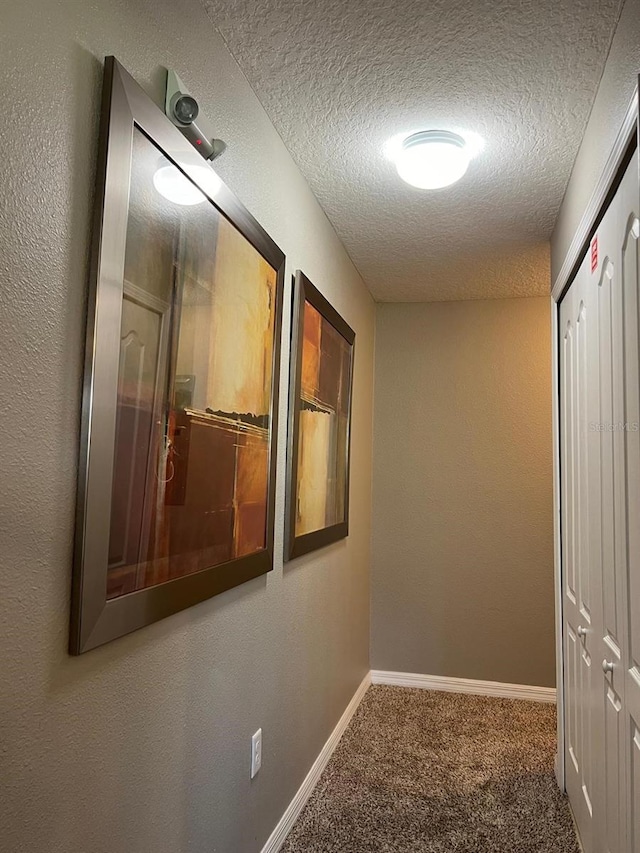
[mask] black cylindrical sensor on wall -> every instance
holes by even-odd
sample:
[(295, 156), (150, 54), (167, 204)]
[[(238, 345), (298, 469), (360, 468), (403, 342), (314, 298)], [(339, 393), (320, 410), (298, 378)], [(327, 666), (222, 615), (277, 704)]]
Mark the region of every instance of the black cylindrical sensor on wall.
[(167, 69), (167, 83), (165, 103), (165, 113), (178, 128), (193, 146), (197, 149), (204, 159), (211, 160), (222, 154), (226, 147), (225, 143), (218, 139), (210, 139), (203, 133), (195, 122), (199, 114), (199, 106), (197, 100), (185, 90), (184, 86), (175, 72)]

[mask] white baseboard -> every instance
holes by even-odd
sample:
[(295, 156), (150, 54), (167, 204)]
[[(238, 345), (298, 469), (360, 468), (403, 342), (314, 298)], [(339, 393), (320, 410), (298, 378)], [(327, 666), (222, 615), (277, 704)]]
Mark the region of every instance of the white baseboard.
[(372, 683), (450, 692), (518, 699), (552, 703), (556, 701), (556, 689), (552, 688), (456, 678), (399, 672), (372, 670), (371, 675)]
[(280, 849), (293, 825), (304, 807), (349, 723), (371, 683), (371, 676), (368, 672), (350, 702), (332, 733), (319, 754), (302, 784), (269, 838), (262, 849), (262, 853), (277, 853)]

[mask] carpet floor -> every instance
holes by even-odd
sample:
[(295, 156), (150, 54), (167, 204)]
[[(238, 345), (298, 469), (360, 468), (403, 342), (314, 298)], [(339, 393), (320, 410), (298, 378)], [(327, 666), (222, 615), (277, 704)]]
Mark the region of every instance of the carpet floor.
[(555, 705), (373, 685), (367, 692), (312, 795), (283, 846), (282, 853), (472, 853), (580, 853), (567, 802), (556, 786), (553, 767), (556, 746)]

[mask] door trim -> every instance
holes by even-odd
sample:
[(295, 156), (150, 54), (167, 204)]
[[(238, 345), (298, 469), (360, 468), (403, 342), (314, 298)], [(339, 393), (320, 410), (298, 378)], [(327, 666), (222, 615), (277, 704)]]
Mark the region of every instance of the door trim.
[(633, 150), (637, 130), (638, 112), (638, 88), (636, 87), (627, 109), (621, 126), (599, 180), (594, 189), (568, 250), (561, 268), (553, 284), (551, 294), (554, 302), (559, 303), (566, 290), (575, 276), (579, 264), (586, 253), (590, 241), (612, 196), (615, 192)]
[(557, 733), (556, 777), (561, 791), (566, 792), (565, 762), (564, 677), (563, 622), (561, 542), (560, 435), (559, 408), (560, 394), (559, 371), (559, 313), (561, 300), (577, 274), (580, 265), (590, 246), (590, 242), (616, 191), (634, 152), (638, 150), (638, 86), (636, 86), (611, 151), (585, 210), (551, 290), (552, 357), (552, 409), (554, 563), (556, 646), (556, 673)]
[(553, 493), (554, 572), (556, 655), (556, 694), (557, 716), (557, 748), (555, 768), (557, 782), (562, 791), (566, 793), (565, 764), (564, 676), (563, 619), (564, 615), (563, 596), (561, 514), (560, 423), (560, 375), (559, 352), (559, 319), (560, 301), (551, 296), (552, 381)]

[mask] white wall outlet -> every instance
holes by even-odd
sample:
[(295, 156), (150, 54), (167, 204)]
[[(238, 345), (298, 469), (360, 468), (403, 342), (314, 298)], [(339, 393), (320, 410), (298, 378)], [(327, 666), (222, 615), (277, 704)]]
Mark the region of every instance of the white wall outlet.
[(251, 778), (253, 779), (261, 768), (262, 756), (262, 730), (261, 728), (256, 731), (251, 740)]

